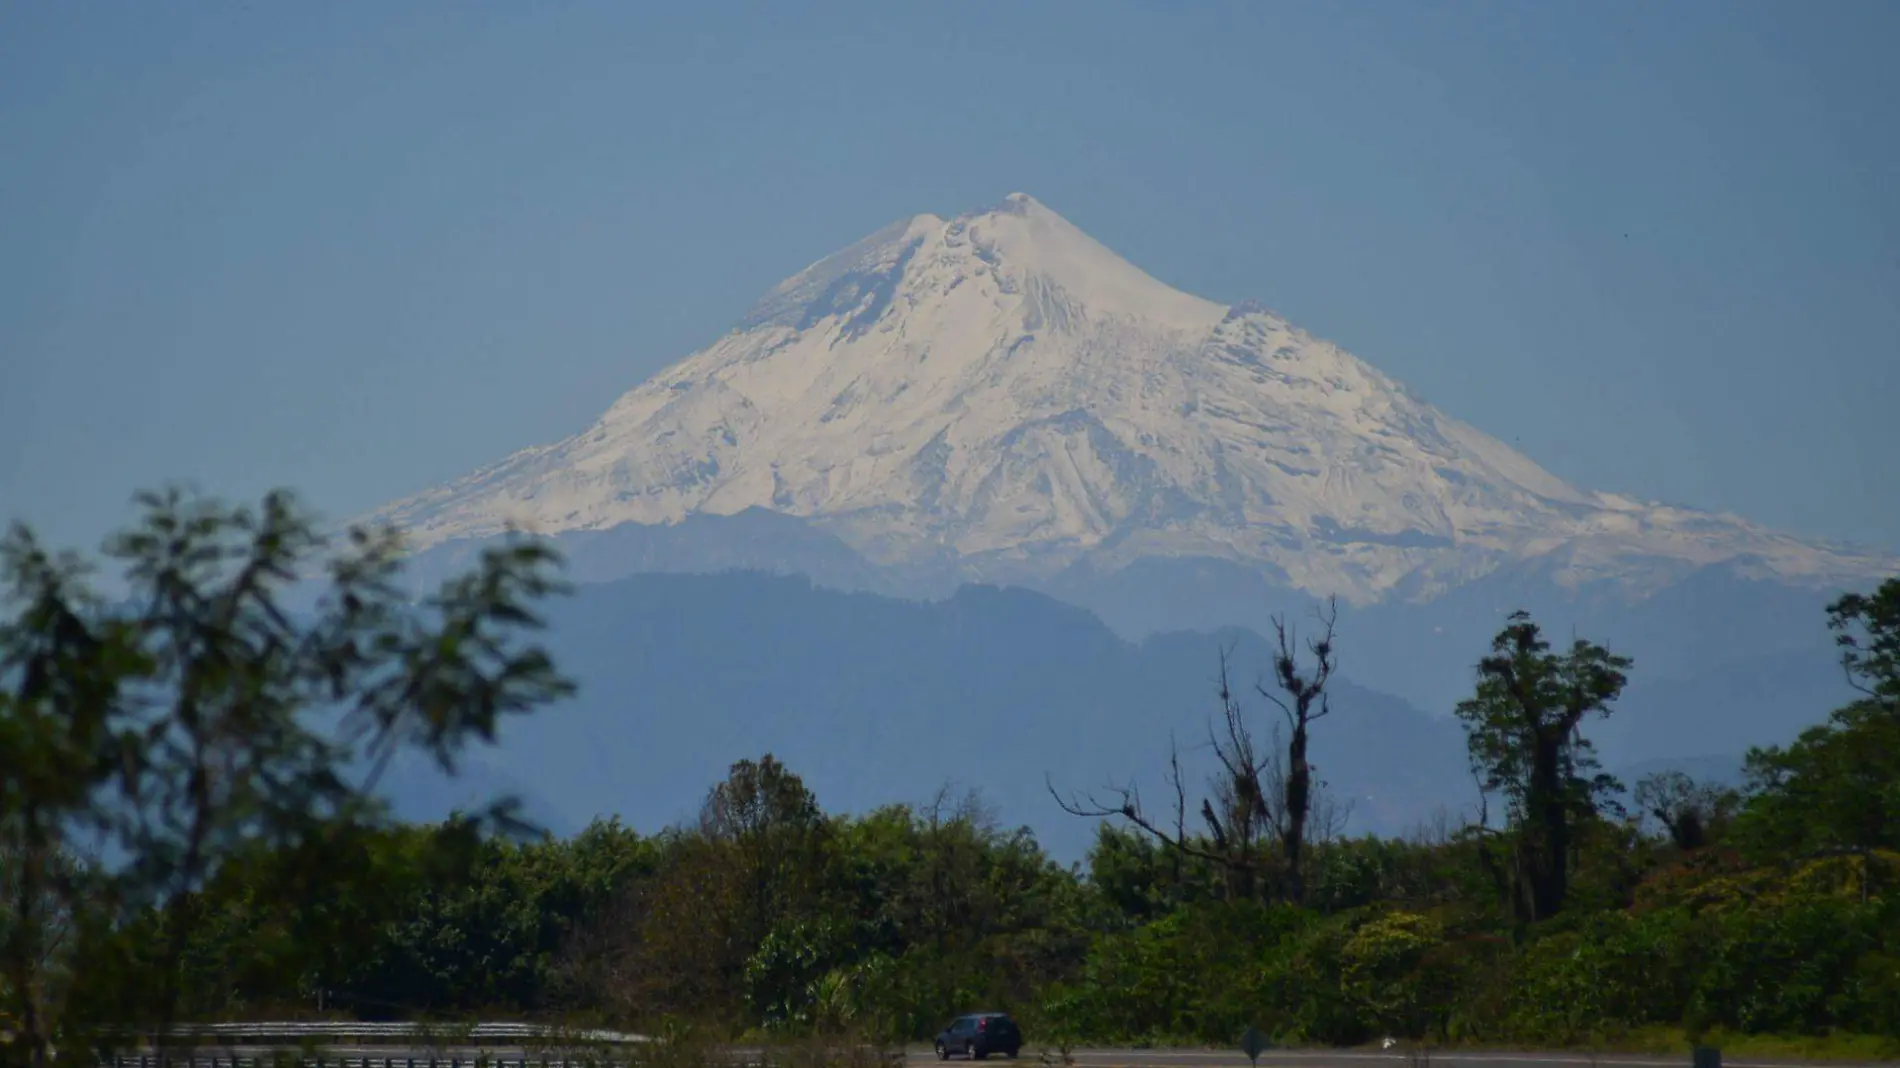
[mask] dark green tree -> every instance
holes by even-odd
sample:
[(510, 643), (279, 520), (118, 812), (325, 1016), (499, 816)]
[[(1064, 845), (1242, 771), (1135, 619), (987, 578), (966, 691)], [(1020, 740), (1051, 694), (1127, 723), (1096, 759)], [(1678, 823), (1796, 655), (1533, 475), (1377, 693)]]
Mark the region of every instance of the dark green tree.
[(706, 839), (724, 848), (743, 902), (740, 935), (749, 944), (757, 944), (785, 914), (808, 906), (822, 863), (828, 824), (815, 798), (801, 778), (768, 753), (760, 761), (743, 760), (731, 766), (727, 779), (712, 789), (702, 808), (701, 831)]
[(1602, 800), (1619, 788), (1614, 779), (1599, 772), (1591, 744), (1581, 733), (1581, 724), (1590, 715), (1606, 716), (1626, 683), (1631, 660), (1579, 638), (1566, 653), (1554, 653), (1527, 612), (1514, 613), (1492, 643), (1492, 653), (1477, 665), (1478, 683), (1473, 697), (1459, 703), (1455, 711), (1466, 727), (1470, 760), (1484, 790), (1501, 793), (1507, 800), (1528, 889), (1531, 919), (1547, 919), (1561, 910), (1567, 894), (1575, 831), (1580, 821), (1595, 815)]
[(1836, 635), (1836, 642), (1842, 652), (1842, 664), (1851, 684), (1879, 707), (1890, 713), (1900, 714), (1900, 577), (1886, 580), (1872, 595), (1850, 594), (1839, 599), (1828, 608), (1828, 626)]
[[(89, 586), (90, 567), (73, 555), (51, 553), (24, 527), (0, 544), (0, 596), (12, 614), (0, 620), (0, 846), (19, 860), (11, 914), (0, 956), (7, 1013), (20, 1022), (7, 1059), (44, 1064), (54, 1044), (84, 1046), (89, 1025), (144, 1026), (166, 1035), (180, 1008), (179, 966), (199, 918), (188, 901), (221, 873), (227, 861), (262, 845), (290, 849), (322, 864), (325, 844), (386, 820), (377, 785), (398, 750), (417, 747), (451, 772), (464, 745), (493, 737), (504, 716), (527, 712), (570, 689), (543, 651), (521, 640), (540, 624), (532, 605), (558, 589), (551, 550), (523, 539), (486, 552), (477, 568), (417, 602), (399, 584), (401, 541), (393, 530), (354, 530), (335, 548), (287, 493), (272, 493), (256, 511), (174, 492), (142, 496), (143, 519), (107, 544), (124, 589), (108, 601)], [(47, 1003), (45, 938), (54, 917), (79, 919), (63, 1006)], [(81, 844), (115, 855), (115, 865), (86, 864), (87, 883), (61, 876), (55, 858), (78, 853)], [(144, 910), (163, 914), (156, 943), (126, 944), (124, 920)], [(285, 602), (291, 588), (315, 573), (326, 578), (314, 608), (294, 613)]]
[(1845, 595), (1828, 608), (1828, 627), (1836, 634), (1845, 673), (1862, 698), (1834, 712), (1826, 722), (1805, 731), (1790, 745), (1752, 749), (1746, 761), (1752, 793), (1742, 820), (1747, 839), (1757, 850), (1772, 854), (1806, 856), (1851, 852), (1865, 858), (1871, 851), (1900, 849), (1900, 579), (1892, 579), (1869, 595)]
[(1740, 830), (1759, 856), (1793, 859), (1839, 854), (1866, 856), (1874, 851), (1900, 849), (1900, 721), (1871, 701), (1861, 701), (1835, 712), (1826, 723), (1806, 730), (1789, 746), (1750, 750), (1746, 765), (1754, 793), (1744, 810)]

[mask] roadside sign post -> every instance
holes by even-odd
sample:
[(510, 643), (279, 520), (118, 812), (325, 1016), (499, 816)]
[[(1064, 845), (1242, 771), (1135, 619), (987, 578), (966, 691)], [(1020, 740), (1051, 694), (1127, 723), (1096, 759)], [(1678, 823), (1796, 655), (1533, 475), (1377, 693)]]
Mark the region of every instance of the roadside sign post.
[[(1267, 1040), (1256, 1028), (1249, 1026), (1241, 1038), (1241, 1049), (1249, 1058), (1251, 1063), (1257, 1068), (1259, 1054), (1268, 1048)], [(1699, 1062), (1694, 1068), (1705, 1068)], [(1719, 1068), (1719, 1065), (1713, 1067)]]

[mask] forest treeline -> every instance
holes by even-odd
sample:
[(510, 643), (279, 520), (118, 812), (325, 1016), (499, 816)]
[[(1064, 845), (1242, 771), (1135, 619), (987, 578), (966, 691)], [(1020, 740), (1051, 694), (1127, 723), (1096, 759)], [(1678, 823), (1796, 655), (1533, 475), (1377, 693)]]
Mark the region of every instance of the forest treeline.
[[(525, 834), (504, 806), (430, 826), (400, 825), (376, 799), (377, 777), (397, 750), (417, 747), (451, 768), (460, 752), (571, 687), (533, 639), (537, 602), (560, 591), (554, 559), (535, 542), (510, 542), (419, 605), (399, 588), (396, 540), (369, 532), (329, 546), (284, 496), (255, 512), (169, 495), (109, 548), (131, 592), (108, 600), (90, 591), (81, 561), (49, 553), (21, 531), (3, 547), (10, 612), (0, 624), (0, 1001), (9, 1060), (36, 1061), (53, 1045), (106, 1040), (121, 1026), (321, 1012), (371, 1018), (525, 1017), (736, 1033), (928, 1036), (952, 1014), (982, 1008), (1016, 1012), (1032, 1040), (1229, 1042), (1250, 1025), (1284, 1043), (1353, 1044), (1386, 1036), (1438, 1043), (1604, 1045), (1656, 1033), (1900, 1037), (1900, 579), (1837, 601), (1810, 625), (1832, 631), (1857, 698), (1783, 746), (1750, 751), (1739, 789), (1669, 773), (1621, 784), (1597, 767), (1587, 735), (1639, 667), (1587, 639), (1557, 647), (1522, 613), (1474, 655), (1474, 692), (1456, 708), (1469, 740), (1473, 811), (1428, 814), (1403, 838), (1350, 837), (1305, 748), (1331, 714), (1326, 691), (1343, 641), (1328, 616), (1281, 625), (1272, 677), (1210, 692), (1209, 776), (1176, 771), (1147, 791), (1077, 792), (1052, 779), (1050, 812), (1101, 824), (1085, 862), (1066, 868), (967, 795), (849, 815), (827, 813), (793, 769), (762, 753), (710, 785), (697, 822), (648, 835), (605, 821), (565, 840)], [(312, 611), (291, 614), (280, 603), (287, 584), (321, 566), (330, 589)]]

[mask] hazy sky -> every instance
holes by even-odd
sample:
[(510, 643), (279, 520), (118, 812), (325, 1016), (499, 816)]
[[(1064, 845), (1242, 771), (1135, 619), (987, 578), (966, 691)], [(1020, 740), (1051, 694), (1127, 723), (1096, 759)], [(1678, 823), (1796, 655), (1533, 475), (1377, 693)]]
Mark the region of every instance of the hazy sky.
[(627, 387), (711, 341), (780, 278), (889, 221), (926, 210), (949, 215), (1025, 190), (1162, 280), (1218, 301), (1260, 300), (1579, 484), (1739, 513), (1794, 532), (1900, 548), (1900, 64), (1900, 3), (1615, 2), (1054, 4), (205, 3), (0, 4), (0, 518), (25, 518), (61, 541), (89, 545), (119, 518), (133, 489), (185, 477), (232, 497), (287, 484), (339, 519), (582, 427)]

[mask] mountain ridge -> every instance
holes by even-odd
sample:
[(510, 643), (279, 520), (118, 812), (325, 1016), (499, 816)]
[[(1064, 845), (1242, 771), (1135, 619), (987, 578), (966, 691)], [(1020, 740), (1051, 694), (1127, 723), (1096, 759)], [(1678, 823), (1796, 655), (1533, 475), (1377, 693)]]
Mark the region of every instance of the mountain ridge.
[(371, 514), (406, 528), (418, 549), (491, 536), (515, 525), (556, 535), (764, 510), (799, 518), (832, 535), (875, 568), (986, 583), (1041, 585), (1080, 565), (1108, 575), (1144, 558), (1208, 557), (1246, 565), (1291, 589), (1365, 605), (1391, 600), (1427, 601), (1515, 562), (1538, 560), (1561, 586), (1607, 585), (1636, 600), (1714, 563), (1806, 587), (1850, 586), (1900, 569), (1892, 557), (1848, 547), (1803, 542), (1732, 517), (1576, 488), (1491, 437), (1435, 409), (1365, 362), (1255, 304), (1219, 305), (1155, 281), (1028, 195), (1014, 193), (998, 206), (946, 220), (927, 213), (891, 224), (796, 273), (763, 297), (718, 341), (621, 395), (592, 426)]
[[(861, 813), (892, 802), (926, 803), (938, 788), (978, 789), (1010, 825), (1029, 825), (1059, 857), (1080, 860), (1093, 838), (1095, 824), (1066, 816), (1048, 793), (1135, 784), (1164, 804), (1171, 743), (1177, 743), (1189, 790), (1216, 768), (1206, 740), (1219, 721), (1217, 677), (1223, 655), (1258, 744), (1283, 745), (1281, 714), (1252, 685), (1271, 684), (1273, 642), (1246, 628), (1161, 633), (1130, 642), (1086, 610), (1029, 589), (967, 586), (943, 600), (924, 602), (826, 589), (803, 577), (735, 571), (719, 574), (643, 574), (589, 584), (548, 607), (548, 649), (579, 685), (575, 694), (531, 716), (508, 719), (493, 748), (476, 751), (466, 780), (447, 781), (422, 764), (388, 780), (405, 815), (438, 815), (495, 791), (527, 790), (538, 818), (574, 828), (597, 816), (619, 816), (645, 831), (692, 819), (706, 791), (734, 761), (773, 752), (840, 810)], [(1351, 618), (1343, 618), (1337, 644), (1340, 670), (1328, 687), (1335, 711), (1315, 727), (1311, 755), (1327, 796), (1342, 807), (1346, 833), (1403, 834), (1442, 812), (1456, 824), (1470, 817), (1478, 802), (1461, 725), (1442, 708), (1423, 707), (1364, 681), (1382, 654)], [(1779, 699), (1751, 700), (1751, 691), (1783, 682), (1790, 664), (1780, 660), (1730, 678), (1721, 733), (1693, 721), (1680, 688), (1639, 668), (1610, 719), (1585, 725), (1608, 767), (1632, 787), (1641, 772), (1681, 767), (1735, 779), (1747, 744), (1785, 743), (1852, 693), (1838, 673), (1815, 677)], [(1478, 642), (1463, 650), (1466, 665), (1483, 653)]]

